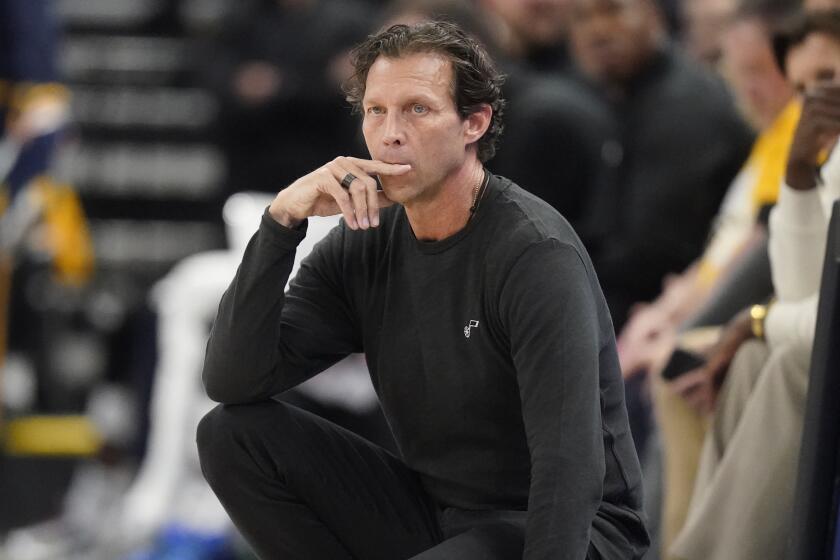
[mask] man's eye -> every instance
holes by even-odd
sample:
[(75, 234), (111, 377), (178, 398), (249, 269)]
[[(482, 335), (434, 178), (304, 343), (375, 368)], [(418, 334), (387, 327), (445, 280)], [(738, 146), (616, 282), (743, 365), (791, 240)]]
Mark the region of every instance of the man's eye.
[(412, 107), (412, 111), (417, 114), (423, 114), (423, 113), (427, 112), (427, 108), (425, 106), (418, 104), (414, 104)]
[(367, 111), (368, 114), (377, 115), (382, 114), (382, 108), (377, 106), (373, 106), (368, 108)]

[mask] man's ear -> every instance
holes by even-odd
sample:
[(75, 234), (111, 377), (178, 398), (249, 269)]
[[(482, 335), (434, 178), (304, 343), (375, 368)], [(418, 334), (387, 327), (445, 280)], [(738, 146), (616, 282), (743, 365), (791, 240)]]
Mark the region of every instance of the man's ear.
[(480, 105), (477, 110), (468, 115), (464, 122), (464, 128), (465, 138), (468, 144), (476, 142), (483, 136), (488, 129), (490, 125), (493, 113), (491, 106), (485, 103)]

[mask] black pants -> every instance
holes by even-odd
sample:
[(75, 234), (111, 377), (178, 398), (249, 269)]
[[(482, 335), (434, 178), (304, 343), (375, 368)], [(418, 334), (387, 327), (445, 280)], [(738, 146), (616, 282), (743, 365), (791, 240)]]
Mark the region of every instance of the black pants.
[(421, 486), (416, 474), (390, 453), (360, 437), (321, 418), (285, 403), (273, 401), (250, 405), (219, 405), (201, 421), (198, 431), (198, 445), (203, 473), (235, 524), (262, 559), (356, 559), (365, 560), (414, 558), (418, 560), (449, 559), (517, 559), (522, 557), (526, 511), (470, 511), (438, 507)]

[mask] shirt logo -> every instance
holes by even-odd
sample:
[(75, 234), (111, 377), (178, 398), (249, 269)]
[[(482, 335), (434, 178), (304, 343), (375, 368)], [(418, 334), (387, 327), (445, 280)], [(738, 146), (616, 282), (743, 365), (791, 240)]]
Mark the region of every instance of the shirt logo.
[(472, 328), (476, 328), (480, 325), (478, 320), (470, 320), (467, 326), (464, 327), (464, 335), (466, 339), (470, 338), (471, 334), (471, 330)]

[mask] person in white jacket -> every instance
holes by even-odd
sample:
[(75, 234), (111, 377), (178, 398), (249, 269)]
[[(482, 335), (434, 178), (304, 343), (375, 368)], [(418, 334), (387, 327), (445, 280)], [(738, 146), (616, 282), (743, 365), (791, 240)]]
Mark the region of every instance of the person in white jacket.
[(785, 184), (770, 217), (770, 259), (776, 298), (773, 303), (744, 310), (725, 329), (705, 366), (674, 381), (671, 388), (697, 409), (711, 413), (713, 422), (704, 442), (695, 489), (686, 523), (670, 550), (671, 559), (783, 559), (794, 494), (821, 275), (831, 204), (840, 197), (840, 148), (836, 147), (840, 126), (840, 9), (809, 14), (782, 42), (787, 77), (802, 95), (803, 109), (788, 160)]

